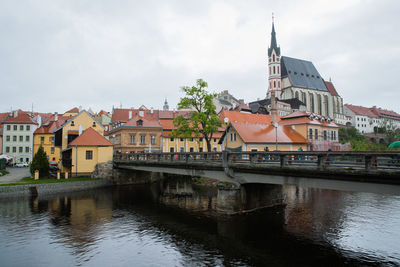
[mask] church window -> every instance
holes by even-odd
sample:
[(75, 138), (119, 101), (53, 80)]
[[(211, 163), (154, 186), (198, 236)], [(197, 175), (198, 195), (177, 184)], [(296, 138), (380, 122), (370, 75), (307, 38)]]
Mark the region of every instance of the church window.
[(280, 88), (280, 81), (278, 81), (278, 88)]
[(271, 67), (269, 67), (269, 73), (272, 74), (271, 69)]
[(273, 66), (273, 74), (277, 73), (276, 72), (275, 66)]
[(311, 92), (310, 94), (310, 102), (311, 112), (314, 112), (315, 114), (315, 109), (314, 96)]
[(322, 114), (322, 100), (321, 95), (318, 94), (318, 112), (321, 116)]
[(277, 74), (279, 74), (279, 65), (277, 68)]
[(326, 114), (324, 115), (329, 116), (329, 103), (328, 96), (325, 95), (324, 99), (325, 101), (324, 100), (325, 104), (325, 112)]
[(276, 81), (272, 82), (274, 83), (274, 88), (276, 88)]
[(299, 99), (299, 94), (296, 90), (295, 94), (295, 98), (298, 99)]
[(273, 62), (275, 62), (275, 55), (273, 53)]

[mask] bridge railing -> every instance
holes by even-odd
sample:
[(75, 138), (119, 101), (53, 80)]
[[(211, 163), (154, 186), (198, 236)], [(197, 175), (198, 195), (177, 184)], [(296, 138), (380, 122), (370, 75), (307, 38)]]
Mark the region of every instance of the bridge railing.
[(114, 154), (114, 160), (118, 160), (136, 162), (155, 162), (176, 164), (189, 163), (199, 163), (219, 165), (220, 164), (225, 167), (232, 165), (262, 166), (293, 167), (325, 169), (333, 168), (360, 169), (364, 169), (368, 171), (375, 169), (396, 170), (400, 170), (400, 153), (392, 152), (324, 152), (310, 152), (306, 151), (280, 152), (225, 152), (201, 152), (149, 153), (127, 154)]

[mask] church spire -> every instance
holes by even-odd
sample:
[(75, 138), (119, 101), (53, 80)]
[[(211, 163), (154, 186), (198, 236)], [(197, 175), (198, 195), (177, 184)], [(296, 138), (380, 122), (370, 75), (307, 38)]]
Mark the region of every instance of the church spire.
[(278, 47), (276, 38), (276, 34), (274, 26), (274, 15), (272, 15), (272, 27), (271, 38), (271, 42), (270, 46), (268, 50), (268, 56), (270, 57), (271, 55), (273, 50), (275, 50), (276, 55), (279, 56), (280, 56), (280, 47)]

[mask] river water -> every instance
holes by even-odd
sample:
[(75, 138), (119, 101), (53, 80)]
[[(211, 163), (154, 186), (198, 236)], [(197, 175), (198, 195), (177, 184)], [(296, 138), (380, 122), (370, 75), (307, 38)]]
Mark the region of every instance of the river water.
[(146, 186), (123, 186), (36, 198), (0, 200), (0, 266), (297, 266), (382, 265), (393, 266), (400, 265), (400, 196), (394, 195), (363, 193), (286, 186), (282, 188), (285, 197), (283, 205), (231, 216), (216, 216), (206, 211), (213, 199), (212, 193), (203, 192), (201, 197), (195, 194), (177, 195), (165, 194), (161, 185)]

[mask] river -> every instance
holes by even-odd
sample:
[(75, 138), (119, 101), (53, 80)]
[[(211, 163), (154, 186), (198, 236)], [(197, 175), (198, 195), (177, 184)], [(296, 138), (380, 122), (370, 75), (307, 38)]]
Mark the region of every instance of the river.
[(284, 204), (247, 213), (220, 217), (207, 211), (214, 196), (207, 191), (200, 196), (192, 193), (178, 196), (165, 193), (165, 186), (155, 184), (139, 186), (120, 186), (35, 198), (0, 200), (0, 266), (297, 266), (382, 265), (393, 266), (400, 265), (400, 196), (283, 186)]

